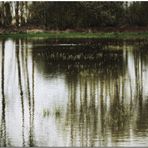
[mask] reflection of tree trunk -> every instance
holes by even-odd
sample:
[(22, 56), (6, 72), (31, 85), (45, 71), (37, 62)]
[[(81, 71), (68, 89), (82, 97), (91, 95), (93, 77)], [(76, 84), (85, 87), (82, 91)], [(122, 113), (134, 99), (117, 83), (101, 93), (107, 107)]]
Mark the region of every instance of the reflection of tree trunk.
[(143, 75), (142, 71), (143, 67), (142, 64), (142, 60), (141, 53), (139, 59), (140, 66), (139, 70), (140, 76), (140, 87), (139, 100), (139, 105), (141, 112), (142, 110), (143, 96)]
[(130, 85), (129, 83), (130, 87), (130, 96), (131, 94), (130, 99), (130, 111), (132, 111), (133, 103), (132, 99), (133, 101), (132, 89), (132, 83), (130, 74), (128, 72), (129, 81)]
[[(32, 123), (31, 128), (32, 126), (31, 130), (32, 128), (31, 132), (32, 134), (31, 138), (32, 136), (31, 142), (32, 140), (32, 145), (30, 146), (34, 146), (33, 138), (34, 126), (34, 117), (35, 107), (34, 94), (34, 54), (32, 57)], [(33, 53), (32, 52), (32, 54), (33, 54)]]
[(142, 111), (142, 107), (143, 97), (143, 87), (142, 78), (143, 80), (142, 75), (142, 62), (141, 55), (139, 58), (139, 53), (135, 53), (135, 66), (136, 80), (136, 97), (138, 100), (137, 101), (139, 102), (139, 106), (140, 112)]
[[(87, 84), (88, 86), (88, 80), (86, 76), (82, 77), (84, 76), (80, 76), (80, 94), (81, 92), (80, 101), (80, 108), (79, 123), (81, 135), (81, 146), (87, 146), (89, 142), (88, 140), (89, 140), (88, 138), (89, 134), (88, 136), (89, 124), (90, 126), (89, 122), (88, 107), (88, 89)], [(87, 142), (87, 143), (85, 142), (86, 140)]]
[(30, 127), (29, 136), (29, 146), (33, 146), (34, 145), (33, 142), (33, 136), (32, 129), (33, 131), (32, 127), (33, 129), (32, 124), (32, 118), (33, 120), (32, 116), (31, 103), (31, 99), (30, 84), (29, 78), (28, 63), (28, 50), (26, 47), (25, 51), (26, 50), (25, 62), (26, 66), (26, 70), (27, 84), (28, 98), (29, 112)]
[(22, 85), (21, 70), (20, 60), (19, 55), (19, 47), (21, 47), (17, 45), (19, 45), (19, 41), (17, 39), (16, 44), (16, 55), (17, 59), (18, 71), (18, 78), (19, 84), (20, 94), (21, 100), (22, 114), (22, 134), (23, 142), (23, 146), (25, 146), (24, 131), (24, 95)]
[(100, 113), (101, 125), (101, 132), (103, 136), (104, 134), (104, 98), (103, 94), (104, 88), (104, 84), (101, 80), (100, 84), (101, 82), (100, 89), (100, 111), (101, 115)]
[(80, 139), (81, 143), (81, 146), (84, 146), (84, 134), (82, 126), (82, 123), (84, 119), (83, 118), (83, 113), (84, 115), (83, 108), (83, 92), (82, 94), (83, 89), (82, 84), (83, 84), (83, 80), (81, 74), (80, 77), (80, 109), (79, 122), (79, 127), (80, 135), (81, 141)]
[(90, 84), (91, 82), (90, 95), (90, 101), (89, 110), (90, 108), (89, 113), (90, 122), (89, 120), (90, 131), (90, 146), (93, 146), (91, 147), (95, 146), (95, 141), (92, 139), (95, 139), (97, 134), (97, 130), (95, 129), (98, 129), (97, 123), (98, 117), (98, 110), (96, 108), (96, 101), (95, 103), (96, 99), (96, 84), (95, 77), (94, 75), (91, 79)]
[(74, 81), (70, 82), (71, 87), (70, 85), (70, 88), (71, 98), (70, 96), (70, 101), (71, 115), (71, 142), (72, 146), (74, 146), (75, 136), (75, 132), (74, 128), (76, 128), (74, 126), (76, 122), (76, 85)]
[(2, 119), (1, 120), (2, 124), (1, 135), (2, 143), (1, 141), (2, 146), (6, 146), (6, 126), (5, 111), (5, 104), (6, 106), (5, 102), (5, 98), (4, 85), (4, 68), (5, 56), (4, 41), (2, 41), (2, 77), (1, 82), (2, 96)]
[(33, 123), (34, 121), (34, 114), (35, 108), (34, 95), (34, 56), (33, 54), (32, 61), (32, 107), (33, 119)]
[[(84, 113), (83, 111), (84, 115), (83, 114), (84, 118), (84, 122), (83, 120), (84, 124), (85, 125), (86, 125), (84, 133), (85, 133), (85, 135), (86, 139), (84, 140), (88, 141), (88, 124), (87, 120), (88, 110), (88, 91), (87, 93), (88, 89), (88, 85), (87, 87), (88, 83), (88, 80), (86, 76), (85, 78), (84, 83), (84, 93), (85, 91), (84, 96), (84, 103), (83, 101)], [(86, 142), (85, 146), (89, 145), (87, 143)]]

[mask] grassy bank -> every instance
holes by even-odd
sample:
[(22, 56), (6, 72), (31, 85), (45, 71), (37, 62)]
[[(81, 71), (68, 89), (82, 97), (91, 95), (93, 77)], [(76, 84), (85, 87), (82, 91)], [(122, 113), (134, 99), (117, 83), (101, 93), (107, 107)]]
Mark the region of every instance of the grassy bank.
[(102, 32), (94, 33), (76, 32), (29, 32), (27, 33), (14, 33), (0, 34), (0, 38), (2, 39), (3, 38), (28, 38), (33, 39), (37, 38), (54, 39), (52, 38), (63, 39), (71, 38), (78, 39), (96, 39), (113, 39), (130, 40), (138, 40), (142, 39), (147, 40), (148, 38), (148, 32)]

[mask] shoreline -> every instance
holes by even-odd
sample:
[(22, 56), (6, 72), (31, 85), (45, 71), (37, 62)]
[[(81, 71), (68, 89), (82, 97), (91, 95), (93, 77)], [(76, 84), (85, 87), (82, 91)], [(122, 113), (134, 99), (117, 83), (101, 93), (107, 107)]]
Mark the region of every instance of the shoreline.
[(61, 31), (62, 30), (46, 30), (39, 28), (34, 29), (28, 28), (19, 28), (18, 30), (14, 30), (17, 28), (12, 29), (0, 29), (0, 38), (37, 38), (52, 39), (56, 38), (57, 39), (94, 39), (106, 39), (125, 40), (148, 40), (148, 29), (146, 28), (137, 29), (133, 28), (133, 30), (129, 29), (129, 31), (125, 30), (114, 30), (110, 29), (108, 32), (106, 27), (106, 30), (95, 31), (91, 30), (71, 30), (69, 29)]

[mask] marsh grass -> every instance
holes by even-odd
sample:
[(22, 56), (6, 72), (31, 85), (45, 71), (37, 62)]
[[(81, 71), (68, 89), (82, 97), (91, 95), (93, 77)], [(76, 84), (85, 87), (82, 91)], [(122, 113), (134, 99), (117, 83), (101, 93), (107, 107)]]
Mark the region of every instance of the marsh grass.
[(57, 118), (61, 116), (63, 111), (61, 107), (55, 107), (52, 113), (49, 109), (44, 109), (43, 112), (43, 117), (55, 116)]

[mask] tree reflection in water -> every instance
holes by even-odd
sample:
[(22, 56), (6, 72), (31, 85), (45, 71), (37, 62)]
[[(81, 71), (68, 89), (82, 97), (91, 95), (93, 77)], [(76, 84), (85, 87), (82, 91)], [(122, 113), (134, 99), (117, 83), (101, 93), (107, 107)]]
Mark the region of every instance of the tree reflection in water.
[(99, 41), (91, 45), (72, 45), (64, 44), (60, 45), (46, 41), (30, 41), (26, 39), (22, 40), (1, 40), (1, 75), (1, 92), (0, 139), (1, 146), (107, 146), (140, 145), (144, 146), (147, 145), (148, 121), (146, 117), (148, 112), (147, 93), (148, 95), (147, 86), (148, 80), (147, 76), (148, 70), (148, 66), (146, 44), (132, 44), (125, 42), (119, 42)]

